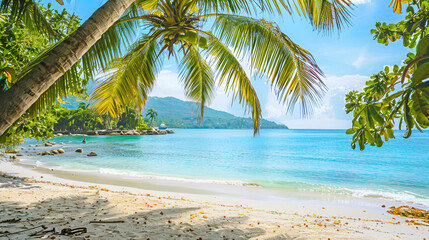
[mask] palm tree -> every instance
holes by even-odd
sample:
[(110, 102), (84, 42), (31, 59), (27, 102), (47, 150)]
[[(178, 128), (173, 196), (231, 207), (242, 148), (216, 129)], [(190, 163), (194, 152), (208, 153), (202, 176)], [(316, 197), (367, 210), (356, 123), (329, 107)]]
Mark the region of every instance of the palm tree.
[(157, 112), (155, 112), (155, 110), (151, 108), (147, 110), (146, 117), (148, 117), (150, 121), (149, 126), (150, 128), (152, 125), (152, 123), (157, 116)]
[[(98, 100), (97, 108), (112, 115), (119, 114), (125, 103), (140, 106), (144, 105), (148, 90), (152, 87), (155, 75), (160, 68), (163, 52), (167, 48), (169, 55), (179, 54), (174, 48), (182, 49), (181, 76), (188, 96), (200, 102), (203, 116), (203, 106), (210, 102), (215, 80), (211, 67), (204, 59), (200, 52), (206, 52), (214, 58), (217, 76), (221, 78), (219, 83), (225, 83), (227, 90), (232, 92), (234, 98), (238, 97), (242, 103), (251, 108), (257, 131), (260, 115), (260, 106), (255, 92), (236, 57), (242, 54), (250, 54), (252, 67), (258, 74), (268, 76), (280, 99), (284, 102), (289, 98), (290, 106), (299, 99), (303, 100), (302, 106), (307, 110), (314, 105), (323, 87), (320, 77), (322, 73), (309, 53), (294, 43), (272, 23), (241, 16), (217, 13), (242, 13), (251, 14), (260, 10), (271, 13), (286, 11), (292, 15), (291, 5), (295, 6), (297, 12), (309, 20), (318, 31), (330, 31), (348, 23), (349, 11), (351, 4), (350, 0), (310, 0), (306, 1), (290, 0), (173, 0), (108, 0), (77, 30), (65, 39), (61, 39), (18, 75), (17, 83), (5, 93), (0, 95), (0, 135), (4, 133), (17, 119), (33, 105), (36, 105), (34, 112), (47, 107), (44, 101), (36, 102), (40, 97), (52, 100), (65, 95), (64, 84), (53, 87), (58, 78), (64, 83), (79, 76), (78, 66), (87, 78), (92, 77), (101, 69), (108, 66), (116, 71), (108, 76), (119, 76), (118, 72), (125, 71), (130, 76), (130, 72), (137, 70), (137, 77), (132, 77), (128, 83), (116, 84), (116, 90), (109, 97), (105, 90), (119, 81), (107, 80), (97, 91), (93, 98)], [(150, 25), (152, 29), (133, 45), (125, 56), (118, 58), (120, 52), (132, 35), (139, 22)], [(201, 25), (210, 17), (215, 18), (215, 34), (202, 30)], [(19, 3), (35, 2), (31, 0), (3, 0), (0, 4), (0, 11), (8, 6), (15, 6)], [(34, 26), (41, 29), (40, 18), (33, 18)], [(20, 15), (22, 8), (16, 8), (12, 15)], [(245, 21), (237, 27), (231, 26), (241, 20)], [(148, 64), (137, 69), (137, 62)], [(269, 52), (274, 56), (270, 59), (266, 58)], [(261, 50), (269, 51), (264, 57)], [(142, 69), (149, 70), (143, 75)], [(230, 51), (228, 46), (233, 48), (235, 52)], [(44, 96), (47, 90), (50, 94)], [(108, 103), (102, 104), (105, 99)], [(238, 39), (241, 35), (246, 37)]]
[[(109, 0), (101, 7), (77, 30), (65, 39), (61, 40), (40, 57), (20, 74), (20, 76), (16, 83), (7, 91), (0, 95), (0, 129), (0, 136), (38, 100), (45, 91), (46, 91), (61, 77), (66, 81), (75, 80), (79, 74), (77, 70), (73, 67), (78, 61), (102, 36), (111, 26), (116, 21), (117, 21), (126, 10), (135, 0)], [(46, 29), (48, 32), (47, 26), (39, 24), (44, 22), (40, 15), (34, 14), (37, 10), (34, 0), (3, 0), (0, 5), (0, 10), (4, 10), (8, 7), (12, 7), (12, 17), (16, 16), (20, 17), (28, 13), (28, 23), (33, 22), (32, 26), (38, 29)], [(47, 98), (56, 100), (59, 96), (58, 91), (53, 91)], [(41, 101), (40, 108), (46, 108), (47, 106)], [(103, 57), (98, 57), (99, 61), (102, 61)], [(41, 109), (36, 109), (33, 111), (37, 112)], [(31, 6), (26, 4), (32, 2)], [(98, 60), (93, 60), (92, 63), (96, 62)]]
[[(163, 59), (174, 55), (179, 61), (179, 76), (187, 97), (200, 103), (201, 119), (204, 115), (204, 108), (213, 98), (216, 85), (224, 85), (226, 92), (239, 100), (251, 113), (254, 123), (254, 134), (259, 130), (259, 121), (262, 115), (259, 99), (249, 77), (240, 63), (240, 59), (249, 59), (251, 70), (259, 76), (267, 76), (279, 100), (288, 105), (288, 110), (293, 110), (293, 106), (300, 100), (303, 115), (307, 115), (323, 96), (325, 86), (320, 77), (324, 75), (309, 52), (302, 48), (285, 35), (275, 23), (236, 14), (218, 13), (205, 8), (203, 1), (180, 0), (170, 1), (158, 1), (156, 6), (137, 17), (124, 19), (120, 22), (140, 21), (142, 26), (142, 35), (121, 58), (114, 59), (106, 69), (100, 85), (94, 91), (92, 97), (98, 110), (103, 114), (117, 115), (128, 105), (143, 106), (161, 68)], [(211, 17), (214, 22), (211, 31), (207, 31), (205, 25)]]

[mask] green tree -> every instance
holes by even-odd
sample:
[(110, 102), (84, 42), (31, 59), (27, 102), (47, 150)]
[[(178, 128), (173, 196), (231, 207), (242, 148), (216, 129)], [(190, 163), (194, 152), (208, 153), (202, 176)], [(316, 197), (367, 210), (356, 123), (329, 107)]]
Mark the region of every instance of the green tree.
[[(47, 35), (34, 32), (32, 28), (27, 26), (26, 21), (15, 21), (10, 17), (13, 10), (9, 10), (7, 14), (0, 16), (0, 96), (6, 93), (27, 70), (32, 61), (43, 53), (44, 49), (53, 44), (52, 38)], [(80, 78), (69, 79), (65, 76), (52, 85), (31, 108), (31, 109), (15, 122), (5, 133), (0, 136), (0, 145), (11, 145), (20, 143), (24, 137), (32, 137), (45, 140), (53, 136), (52, 132), (55, 121), (54, 115), (46, 108), (51, 108), (53, 104), (58, 100), (60, 96), (69, 95), (76, 95), (85, 96), (86, 87), (85, 89), (86, 81)], [(58, 11), (51, 9), (50, 4), (46, 7), (35, 5), (38, 11), (50, 28), (59, 37), (63, 37), (78, 28), (80, 20), (76, 15), (71, 15), (66, 10)]]
[[(378, 42), (387, 45), (391, 42), (401, 39), (405, 47), (415, 50), (407, 55), (402, 66), (385, 67), (385, 70), (373, 75), (362, 92), (352, 91), (346, 95), (346, 113), (353, 113), (352, 128), (347, 130), (346, 134), (354, 134), (351, 145), (354, 150), (357, 142), (360, 149), (364, 150), (367, 144), (380, 147), (391, 138), (395, 138), (394, 131), (394, 125), (401, 129), (404, 124), (406, 131), (404, 138), (410, 137), (414, 128), (421, 131), (429, 126), (429, 33), (428, 28), (429, 20), (429, 0), (414, 0), (408, 2), (405, 19), (395, 24), (377, 23), (376, 28), (370, 31)], [(401, 2), (397, 0), (394, 3), (394, 11), (400, 13), (402, 8)]]
[(152, 124), (153, 122), (156, 118), (158, 114), (157, 113), (154, 109), (151, 108), (147, 110), (146, 116), (149, 120), (150, 121), (149, 126), (150, 127), (152, 127)]
[[(249, 56), (251, 71), (269, 79), (278, 98), (292, 110), (296, 103), (300, 101), (303, 115), (307, 115), (323, 96), (325, 86), (321, 80), (322, 72), (309, 52), (302, 48), (285, 35), (275, 23), (238, 14), (219, 13), (207, 8), (202, 1), (177, 0), (175, 1), (159, 1), (149, 10), (143, 11), (138, 17), (124, 18), (119, 22), (138, 21), (142, 23), (142, 36), (130, 46), (123, 57), (115, 59), (105, 70), (106, 75), (102, 79), (102, 84), (95, 89), (92, 96), (96, 107), (101, 113), (116, 116), (124, 110), (124, 106), (144, 106), (148, 93), (155, 83), (157, 73), (161, 70), (164, 57), (176, 56), (179, 61), (179, 77), (185, 89), (185, 94), (191, 99), (200, 103), (201, 119), (204, 115), (204, 107), (211, 102), (217, 85), (224, 86), (226, 92), (239, 100), (249, 110), (254, 121), (254, 132), (257, 133), (262, 115), (259, 99), (249, 77), (236, 56)], [(205, 31), (208, 19), (213, 19), (212, 31)], [(275, 7), (267, 10), (271, 12), (277, 11)], [(210, 57), (212, 64), (207, 63)]]
[[(181, 72), (188, 95), (201, 103), (203, 116), (203, 106), (211, 100), (213, 86), (213, 74), (201, 56), (198, 47), (205, 47), (207, 42), (207, 52), (217, 60), (216, 69), (228, 89), (244, 104), (251, 108), (255, 131), (257, 130), (260, 116), (260, 105), (253, 88), (233, 53), (223, 43), (232, 45), (237, 54), (249, 52), (252, 57), (252, 66), (259, 75), (267, 75), (273, 82), (273, 86), (283, 102), (290, 102), (289, 106), (301, 99), (304, 114), (316, 103), (324, 86), (320, 79), (321, 72), (309, 53), (294, 43), (272, 23), (266, 21), (232, 15), (223, 15), (217, 13), (245, 13), (250, 14), (262, 11), (274, 14), (285, 12), (292, 14), (291, 4), (296, 7), (296, 12), (310, 20), (315, 29), (329, 31), (348, 23), (350, 0), (311, 0), (307, 1), (263, 0), (244, 1), (240, 0), (180, 0), (174, 1), (136, 0), (109, 0), (88, 19), (79, 29), (48, 51), (32, 65), (23, 77), (17, 79), (17, 83), (9, 90), (0, 95), (0, 133), (1, 134), (26, 111), (32, 106), (34, 102), (65, 73), (70, 77), (81, 76), (75, 71), (81, 63), (84, 75), (92, 76), (100, 69), (110, 64), (112, 59), (116, 59), (122, 47), (126, 45), (130, 35), (130, 30), (142, 21), (150, 22), (153, 31), (137, 42), (127, 55), (114, 61), (110, 67), (124, 66), (124, 62), (134, 60), (126, 65), (135, 71), (135, 61), (150, 57), (157, 62), (144, 61), (151, 66), (143, 66), (147, 73), (136, 72), (136, 77), (130, 79), (130, 84), (136, 83), (134, 78), (139, 78), (141, 88), (125, 86), (112, 93), (119, 104), (112, 104), (103, 90), (110, 84), (104, 84), (95, 97), (99, 103), (107, 101), (105, 106), (97, 105), (102, 111), (120, 114), (120, 104), (129, 101), (138, 106), (144, 104), (145, 94), (152, 85), (155, 66), (159, 66), (159, 59), (153, 55), (159, 42), (172, 54), (175, 45), (184, 50)], [(218, 29), (216, 34), (203, 30), (196, 25), (203, 23), (213, 12)], [(9, 8), (22, 0), (8, 0), (2, 2), (0, 10)], [(244, 28), (236, 28), (232, 23), (243, 23)], [(250, 36), (250, 38), (237, 39), (241, 36)], [(268, 53), (272, 54), (273, 58), (267, 59)], [(261, 50), (269, 50), (264, 56)], [(161, 25), (168, 23), (168, 29)], [(150, 40), (150, 36), (157, 37)], [(15, 16), (21, 12), (16, 11)], [(77, 61), (82, 58), (82, 62)]]

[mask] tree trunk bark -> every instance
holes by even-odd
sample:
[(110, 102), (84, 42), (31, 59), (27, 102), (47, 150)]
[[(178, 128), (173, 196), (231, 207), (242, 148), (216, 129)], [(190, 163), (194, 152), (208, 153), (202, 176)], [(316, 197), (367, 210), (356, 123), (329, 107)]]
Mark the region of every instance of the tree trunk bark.
[(96, 10), (92, 16), (80, 27), (54, 49), (46, 58), (24, 77), (3, 94), (0, 97), (0, 135), (7, 131), (10, 126), (23, 115), (28, 108), (60, 77), (76, 63), (90, 47), (100, 39), (102, 35), (124, 12), (135, 0), (108, 0), (103, 6)]

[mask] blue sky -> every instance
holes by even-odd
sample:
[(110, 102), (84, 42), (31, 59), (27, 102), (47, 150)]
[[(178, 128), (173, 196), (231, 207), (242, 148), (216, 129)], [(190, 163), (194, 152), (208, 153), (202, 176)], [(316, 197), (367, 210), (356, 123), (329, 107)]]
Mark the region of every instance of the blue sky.
[[(326, 75), (325, 82), (329, 89), (320, 108), (316, 109), (314, 115), (306, 119), (300, 119), (298, 107), (294, 114), (287, 114), (285, 107), (277, 103), (276, 97), (270, 90), (264, 79), (254, 79), (253, 83), (257, 91), (262, 105), (264, 118), (285, 124), (292, 128), (336, 128), (340, 129), (349, 128), (351, 116), (344, 113), (344, 94), (351, 90), (360, 90), (371, 75), (383, 69), (386, 65), (391, 66), (395, 64), (400, 64), (410, 50), (403, 47), (401, 41), (385, 46), (376, 42), (370, 34), (370, 29), (374, 28), (376, 22), (395, 23), (403, 19), (404, 15), (394, 14), (392, 9), (387, 6), (391, 1), (359, 0), (352, 0), (355, 4), (351, 19), (352, 25), (343, 29), (340, 34), (335, 33), (328, 36), (315, 32), (307, 21), (296, 15), (292, 17), (287, 15), (280, 17), (273, 17), (261, 14), (257, 17), (275, 21), (280, 26), (281, 30), (302, 47), (310, 51)], [(167, 61), (158, 78), (157, 84), (153, 90), (151, 96), (172, 96), (186, 100), (181, 86), (177, 78), (177, 70), (173, 61)], [(74, 12), (85, 21), (98, 7), (100, 7), (106, 0), (71, 0), (62, 7), (53, 0), (42, 0), (43, 4), (53, 2), (53, 7), (60, 9), (64, 7), (70, 12)], [(231, 99), (226, 96), (223, 89), (219, 87), (216, 97), (210, 107), (232, 113), (239, 116), (244, 116), (243, 108), (237, 103), (231, 106)]]

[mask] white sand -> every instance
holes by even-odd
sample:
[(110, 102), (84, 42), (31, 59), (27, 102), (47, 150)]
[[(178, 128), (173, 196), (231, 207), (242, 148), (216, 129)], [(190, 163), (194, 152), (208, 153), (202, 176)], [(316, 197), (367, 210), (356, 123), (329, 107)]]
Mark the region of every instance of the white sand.
[[(20, 178), (0, 177), (0, 239), (32, 239), (37, 237), (51, 239), (204, 239), (420, 239), (429, 238), (429, 226), (406, 223), (404, 218), (386, 213), (387, 208), (371, 208), (347, 206), (343, 204), (331, 205), (295, 201), (291, 202), (236, 198), (232, 197), (165, 192), (127, 187), (91, 183), (59, 178), (47, 173), (42, 173), (8, 162), (0, 161), (0, 172), (13, 176), (25, 177), (25, 179)], [(66, 236), (58, 234), (63, 228), (87, 227), (88, 232)], [(55, 228), (55, 232), (40, 233), (34, 237), (29, 235), (42, 231), (42, 225), (48, 230)], [(97, 220), (121, 221), (117, 223), (89, 223)]]

